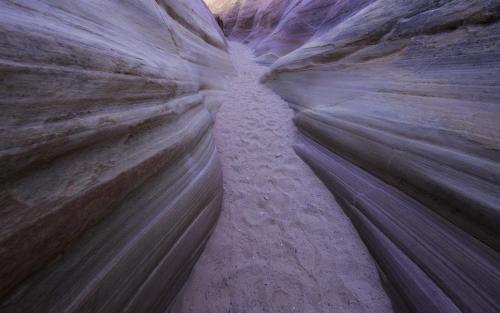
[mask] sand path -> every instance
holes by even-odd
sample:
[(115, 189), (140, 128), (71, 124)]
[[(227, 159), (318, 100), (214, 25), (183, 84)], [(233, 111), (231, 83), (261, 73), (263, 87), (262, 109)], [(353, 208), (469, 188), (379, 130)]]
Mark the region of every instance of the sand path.
[(231, 43), (232, 58), (238, 73), (236, 77), (228, 77), (227, 84), (228, 95), (217, 114), (216, 129), (217, 144), (221, 156), (225, 181), (225, 197), (221, 216), (207, 246), (171, 311), (196, 313), (305, 312), (309, 313), (332, 312), (376, 313), (391, 311), (390, 303), (382, 287), (373, 261), (349, 221), (326, 188), (307, 166), (294, 152), (292, 147), (296, 130), (292, 122), (293, 112), (282, 99), (257, 81), (266, 68), (254, 63), (249, 49), (240, 44)]

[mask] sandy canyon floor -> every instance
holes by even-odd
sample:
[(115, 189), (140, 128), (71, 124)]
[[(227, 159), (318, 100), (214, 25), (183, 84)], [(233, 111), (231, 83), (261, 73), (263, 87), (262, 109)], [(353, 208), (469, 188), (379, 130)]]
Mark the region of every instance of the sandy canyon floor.
[(330, 312), (375, 313), (392, 311), (390, 302), (381, 284), (374, 262), (350, 222), (327, 189), (302, 160), (294, 153), (293, 146), (296, 130), (292, 122), (293, 112), (281, 98), (258, 82), (266, 68), (254, 63), (252, 53), (243, 44), (231, 43), (230, 48), (237, 75), (228, 77), (226, 82), (227, 96), (217, 114), (216, 133), (217, 143), (223, 166), (225, 189), (223, 209), (217, 225), (201, 257), (175, 303), (171, 312), (214, 313), (230, 312), (239, 313), (264, 312), (304, 312), (311, 313)]

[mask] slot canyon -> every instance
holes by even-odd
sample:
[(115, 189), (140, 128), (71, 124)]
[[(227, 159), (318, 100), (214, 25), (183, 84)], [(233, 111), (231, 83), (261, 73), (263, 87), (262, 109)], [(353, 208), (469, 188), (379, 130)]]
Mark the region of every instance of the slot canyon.
[(500, 313), (500, 0), (0, 0), (0, 313), (112, 313), (117, 312), (146, 313)]

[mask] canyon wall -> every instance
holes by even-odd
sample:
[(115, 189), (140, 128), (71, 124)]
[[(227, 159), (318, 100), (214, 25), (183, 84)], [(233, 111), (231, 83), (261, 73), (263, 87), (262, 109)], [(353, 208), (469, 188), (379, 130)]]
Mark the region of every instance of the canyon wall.
[(207, 106), (219, 88), (220, 77), (231, 70), (224, 38), (208, 8), (201, 1), (105, 0), (17, 0), (0, 2), (0, 286), (0, 312), (164, 312), (184, 281), (207, 239), (219, 213), (222, 194), (222, 175), (211, 131), (213, 120)]
[(331, 28), (374, 0), (339, 0), (335, 1), (315, 0), (290, 0), (286, 1), (278, 0), (206, 0), (212, 11), (224, 20), (224, 32), (231, 39), (241, 41), (251, 46), (258, 57), (258, 61), (262, 63), (271, 63), (281, 56), (294, 50), (316, 35)]
[(500, 1), (463, 0), (433, 1), (427, 0), (319, 1), (231, 1), (217, 8), (230, 38), (249, 43), (261, 62), (273, 63), (262, 81), (289, 102), (297, 111), (295, 122), (301, 134), (295, 150), (325, 182), (343, 205), (380, 267), (401, 310), (413, 312), (500, 312), (500, 302), (497, 290), (500, 281)]

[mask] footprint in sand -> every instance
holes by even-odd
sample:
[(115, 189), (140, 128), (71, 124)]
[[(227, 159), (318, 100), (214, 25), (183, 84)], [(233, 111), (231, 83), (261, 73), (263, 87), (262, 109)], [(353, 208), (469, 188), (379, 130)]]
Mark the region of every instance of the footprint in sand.
[(191, 276), (177, 300), (181, 307), (174, 312), (189, 313), (205, 312), (210, 313), (226, 312), (315, 313), (346, 312), (375, 313), (390, 312), (390, 304), (380, 284), (374, 264), (354, 229), (330, 193), (309, 168), (298, 158), (293, 149), (295, 130), (292, 121), (294, 113), (283, 100), (259, 82), (259, 78), (267, 69), (252, 62), (252, 56), (244, 45), (230, 43), (237, 75), (227, 78), (226, 87), (230, 96), (218, 110), (215, 129), (217, 142), (223, 162), (225, 189), (223, 209), (217, 225)]

